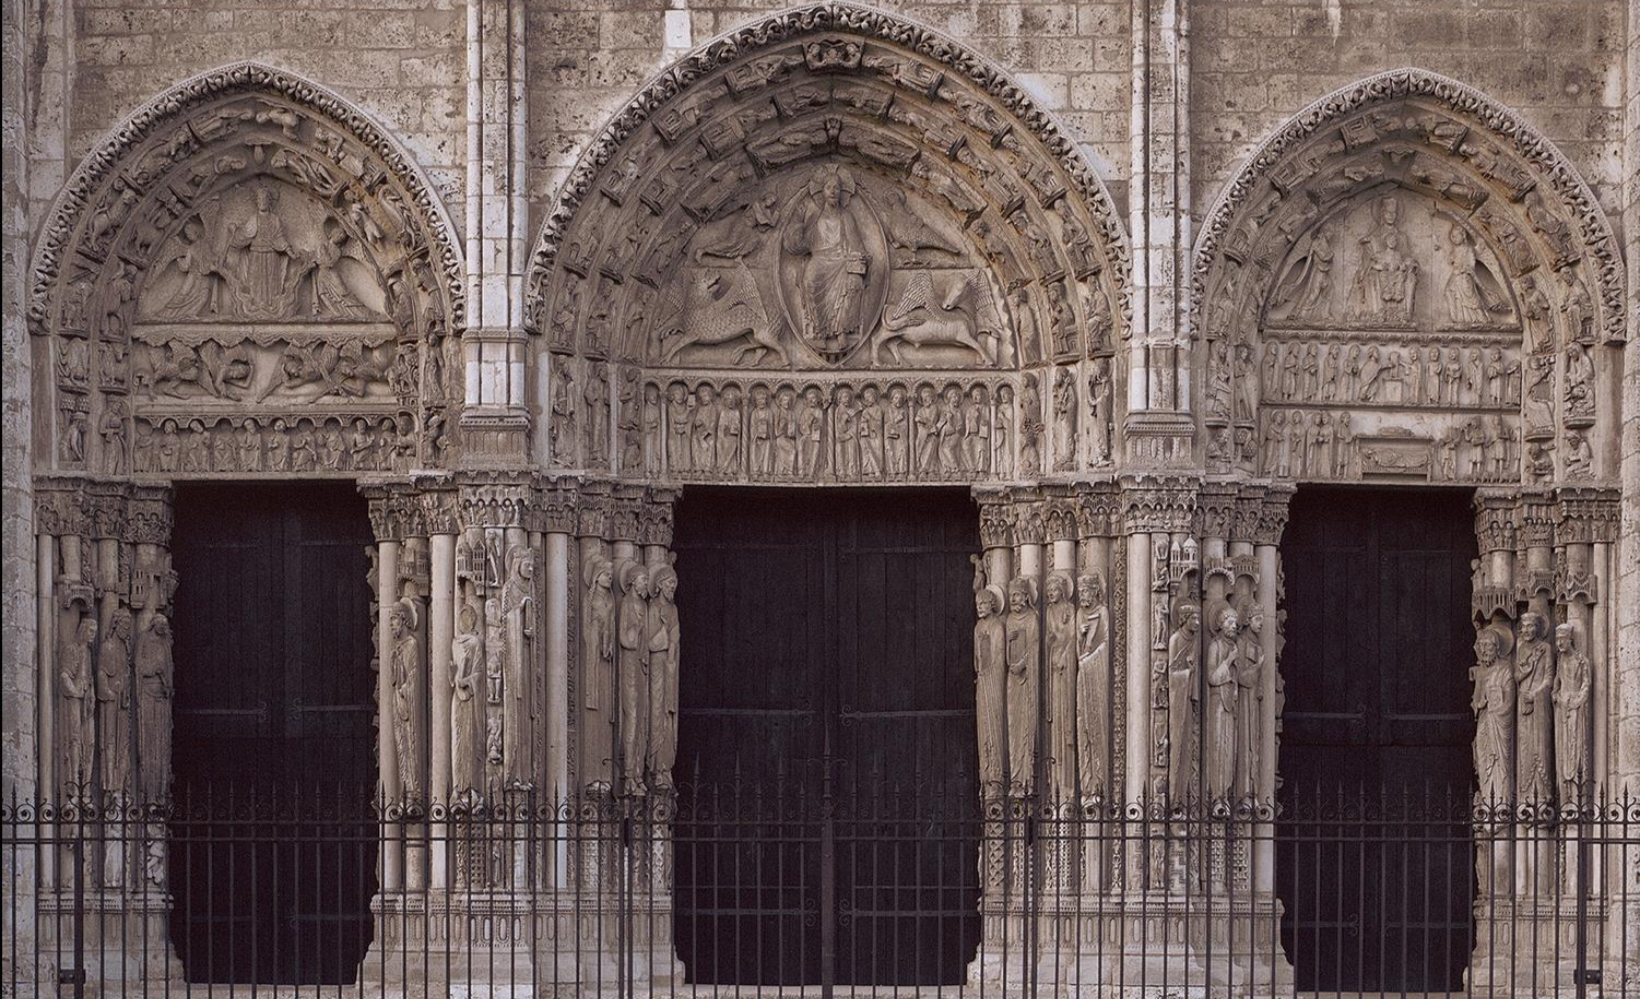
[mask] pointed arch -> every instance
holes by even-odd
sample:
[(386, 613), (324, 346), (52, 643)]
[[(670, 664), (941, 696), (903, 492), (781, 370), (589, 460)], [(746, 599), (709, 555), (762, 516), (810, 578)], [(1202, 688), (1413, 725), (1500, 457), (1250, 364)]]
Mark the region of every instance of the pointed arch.
[[(809, 424), (843, 419), (844, 441), (857, 411), (876, 413), (879, 399), (923, 399), (926, 410), (969, 410), (1018, 397), (1027, 411), (1005, 417), (1011, 475), (1015, 418), (1024, 434), (1044, 433), (1048, 394), (1067, 420), (1101, 424), (1106, 430), (1059, 436), (1024, 450), (1061, 473), (1109, 465), (1122, 390), (1110, 385), (1130, 322), (1128, 240), (1108, 192), (1064, 130), (1000, 69), (950, 38), (899, 17), (847, 3), (827, 2), (775, 14), (714, 39), (662, 72), (608, 123), (580, 158), (540, 227), (526, 275), (525, 327), (543, 337), (538, 360), (546, 371), (537, 454), (554, 466), (713, 480), (751, 476), (749, 456), (714, 457), (710, 466), (660, 455), (635, 438), (705, 406), (731, 435), (742, 415), (748, 435), (762, 432), (746, 410), (782, 400)], [(966, 459), (948, 451), (942, 478), (983, 479), (996, 463), (976, 440)], [(611, 396), (627, 407), (613, 433), (595, 414)], [(930, 374), (908, 380), (851, 378), (867, 370)], [(816, 475), (799, 460), (791, 471), (758, 473), (801, 482)], [(865, 479), (848, 458), (823, 475)], [(989, 415), (970, 420), (975, 437), (993, 431)]]
[(463, 265), (451, 222), (430, 180), (388, 130), (363, 109), (304, 77), (256, 62), (241, 62), (202, 73), (169, 89), (122, 120), (81, 160), (50, 211), (35, 248), (28, 311), (38, 364), (54, 374), (55, 392), (43, 394), (37, 467), (114, 474), (305, 472), (342, 474), (438, 464), (453, 440), (449, 408), (460, 406), (460, 334), (465, 322)]
[(1410, 67), (1378, 75), (1329, 94), (1289, 121), (1250, 155), (1211, 207), (1194, 249), (1191, 307), (1205, 344), (1200, 397), (1207, 470), (1305, 479), (1530, 484), (1597, 480), (1615, 476), (1619, 346), (1627, 339), (1624, 280), (1617, 242), (1591, 191), (1559, 150), (1515, 113), (1461, 82)]

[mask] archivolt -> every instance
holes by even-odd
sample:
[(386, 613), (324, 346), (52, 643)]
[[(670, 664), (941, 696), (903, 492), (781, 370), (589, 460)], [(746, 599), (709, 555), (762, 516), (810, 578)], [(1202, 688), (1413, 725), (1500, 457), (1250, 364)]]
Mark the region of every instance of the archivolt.
[[(1579, 253), (1590, 262), (1599, 314), (1596, 324), (1608, 344), (1625, 340), (1624, 275), (1616, 237), (1593, 194), (1561, 152), (1514, 111), (1459, 81), (1417, 68), (1401, 68), (1363, 80), (1326, 95), (1298, 114), (1250, 155), (1209, 210), (1193, 253), (1192, 310), (1199, 330), (1207, 317), (1209, 290), (1214, 292), (1214, 307), (1231, 304), (1218, 301), (1225, 288), (1227, 260), (1256, 258), (1262, 218), (1282, 196), (1326, 170), (1325, 159), (1346, 157), (1377, 137), (1374, 122), (1359, 113), (1409, 100), (1451, 115), (1467, 132), (1448, 142), (1447, 154), (1465, 173), (1503, 189), (1502, 201), (1518, 203), (1531, 192), (1547, 192), (1548, 214), (1513, 213), (1546, 244), (1575, 232)], [(1341, 135), (1338, 147), (1303, 163), (1301, 155), (1316, 137), (1348, 119), (1362, 123), (1357, 130)], [(1564, 217), (1572, 219), (1566, 234), (1544, 231)], [(1565, 256), (1564, 248), (1549, 247), (1545, 259)], [(1514, 170), (1523, 173), (1523, 182), (1511, 184), (1506, 175)], [(1436, 148), (1446, 141), (1433, 136), (1427, 140)], [(1249, 292), (1249, 282), (1240, 282), (1240, 293)]]
[[(527, 274), (526, 326), (540, 332), (548, 323), (552, 276), (563, 265), (579, 219), (592, 242), (616, 235), (610, 225), (594, 231), (584, 223), (599, 189), (617, 204), (654, 176), (658, 162), (638, 162), (651, 146), (693, 147), (706, 138), (701, 174), (729, 159), (760, 122), (746, 112), (752, 99), (767, 105), (767, 89), (792, 67), (779, 64), (796, 40), (837, 40), (839, 48), (796, 53), (797, 68), (816, 73), (855, 73), (883, 86), (851, 108), (836, 102), (828, 113), (867, 123), (882, 145), (850, 153), (883, 163), (903, 155), (903, 172), (922, 157), (955, 198), (970, 197), (997, 207), (995, 230), (1016, 229), (1025, 222), (1001, 223), (1026, 203), (1027, 191), (1044, 211), (1064, 198), (1074, 204), (1073, 227), (1083, 229), (1081, 253), (1094, 255), (1115, 300), (1115, 324), (1125, 332), (1130, 311), (1127, 237), (1107, 191), (1070, 138), (999, 68), (946, 36), (885, 13), (845, 3), (825, 3), (777, 14), (714, 39), (656, 77), (606, 126), (581, 157), (542, 224)], [(895, 94), (936, 106), (927, 120), (895, 119), (888, 107)], [(870, 45), (911, 58), (895, 64), (861, 68), (861, 49)], [(963, 147), (981, 155), (980, 172), (991, 170), (993, 188), (959, 165)], [(783, 107), (778, 110), (781, 125), (807, 124), (812, 108)], [(671, 192), (668, 204), (650, 206), (657, 216), (695, 189)], [(1040, 230), (1060, 242), (1064, 230), (1045, 223)], [(1011, 231), (1006, 238), (1026, 255), (1025, 238)], [(1039, 267), (1021, 267), (1021, 285)], [(879, 95), (889, 99), (879, 106), (868, 103)], [(607, 257), (600, 268), (614, 275)], [(1008, 155), (991, 155), (1006, 144)], [(590, 267), (590, 249), (580, 267)], [(1020, 219), (1042, 220), (1021, 211)]]
[[(238, 95), (266, 95), (307, 109), (363, 145), (366, 154), (359, 164), (376, 175), (367, 178), (377, 183), (389, 176), (407, 195), (408, 224), (430, 249), (431, 265), (442, 277), (440, 294), (450, 330), (458, 332), (464, 327), (464, 276), (455, 231), (433, 186), (400, 144), (367, 112), (316, 83), (291, 72), (248, 61), (211, 70), (184, 81), (139, 108), (114, 128), (82, 159), (49, 212), (34, 253), (28, 315), (35, 333), (47, 332), (54, 304), (72, 260), (100, 258), (86, 247), (84, 227), (95, 214), (132, 197), (130, 205), (156, 192), (144, 186), (162, 179), (170, 158), (189, 156), (189, 143), (205, 145), (206, 137), (184, 134), (190, 114), (208, 105)], [(155, 144), (150, 141), (170, 131), (175, 144)], [(134, 207), (123, 218), (135, 216)]]

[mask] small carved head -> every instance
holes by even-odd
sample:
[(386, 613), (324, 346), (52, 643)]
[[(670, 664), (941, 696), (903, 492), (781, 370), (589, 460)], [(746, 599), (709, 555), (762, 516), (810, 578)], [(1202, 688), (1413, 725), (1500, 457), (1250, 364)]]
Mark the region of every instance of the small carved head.
[(686, 386), (681, 382), (675, 382), (668, 386), (668, 395), (671, 400), (676, 403), (682, 403), (686, 401), (688, 394)]
[(1013, 611), (1024, 613), (1034, 609), (1037, 603), (1037, 584), (1034, 578), (1026, 576), (1017, 576), (1009, 583), (1008, 598), (1008, 605)]
[(836, 392), (836, 400), (839, 405), (847, 406), (854, 400), (854, 388), (850, 385), (845, 383), (838, 386)]
[(162, 613), (155, 613), (151, 618), (149, 624), (149, 630), (158, 637), (164, 638), (169, 636), (170, 632), (169, 624), (167, 616)]
[(998, 387), (997, 394), (997, 402), (1001, 405), (1006, 406), (1012, 403), (1014, 396), (1014, 391), (1011, 384), (1004, 383)]
[(1234, 637), (1239, 633), (1240, 629), (1239, 615), (1233, 606), (1225, 604), (1216, 612), (1215, 627), (1226, 637)]
[(646, 567), (641, 563), (633, 561), (628, 563), (622, 572), (622, 588), (626, 593), (635, 595), (639, 597), (648, 597), (650, 590), (650, 578)]
[(977, 616), (983, 620), (1001, 612), (1006, 599), (1000, 589), (995, 586), (988, 585), (976, 591), (975, 598)]
[(77, 641), (84, 644), (89, 644), (95, 640), (98, 629), (97, 619), (91, 615), (85, 615), (80, 620), (76, 632)]
[(1544, 638), (1547, 632), (1547, 624), (1542, 615), (1534, 611), (1525, 611), (1520, 618), (1521, 641), (1530, 641)]
[(1089, 573), (1081, 576), (1077, 582), (1078, 602), (1083, 609), (1092, 609), (1104, 602), (1104, 584), (1102, 576), (1097, 573)]
[(893, 384), (889, 390), (889, 399), (892, 405), (896, 407), (903, 407), (906, 401), (907, 391), (904, 385), (898, 384)]
[(790, 410), (793, 406), (795, 402), (795, 391), (789, 386), (782, 386), (776, 396), (776, 401), (780, 408)]
[(919, 385), (918, 394), (919, 401), (926, 405), (932, 404), (937, 398), (935, 388), (930, 384)]
[(697, 386), (696, 395), (701, 405), (708, 405), (712, 403), (715, 395), (715, 389), (709, 382), (703, 382)]
[(1565, 656), (1577, 652), (1577, 625), (1572, 622), (1566, 622), (1555, 628), (1555, 642), (1557, 651)]
[(1063, 573), (1056, 572), (1049, 575), (1046, 582), (1046, 600), (1049, 605), (1059, 604), (1070, 599), (1072, 586), (1070, 577)]
[(419, 615), (414, 601), (407, 598), (397, 602), (390, 611), (389, 619), (391, 632), (395, 639), (401, 639), (412, 633), (417, 627)]
[(670, 602), (674, 599), (676, 593), (678, 581), (676, 572), (668, 566), (661, 566), (655, 570), (651, 582), (651, 588), (652, 595), (661, 597)]
[(861, 400), (863, 405), (868, 407), (875, 404), (878, 400), (880, 392), (877, 386), (873, 383), (868, 383), (861, 388)]
[(987, 390), (985, 385), (982, 383), (971, 386), (968, 394), (971, 401), (976, 404), (981, 405), (987, 402)]
[(957, 384), (953, 383), (946, 386), (943, 394), (946, 402), (953, 406), (959, 404), (962, 398), (962, 390)]
[(804, 390), (803, 395), (804, 400), (812, 407), (818, 407), (822, 405), (824, 401), (821, 391), (817, 385), (810, 385)]
[(1200, 609), (1194, 602), (1184, 601), (1175, 606), (1174, 613), (1174, 618), (1178, 623), (1179, 630), (1187, 634), (1194, 634), (1200, 629)]

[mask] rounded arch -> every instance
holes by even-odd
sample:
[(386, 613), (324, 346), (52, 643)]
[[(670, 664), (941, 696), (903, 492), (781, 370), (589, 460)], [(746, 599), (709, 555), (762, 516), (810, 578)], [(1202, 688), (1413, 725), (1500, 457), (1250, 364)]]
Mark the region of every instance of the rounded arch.
[(367, 112), (305, 77), (259, 63), (241, 62), (196, 75), (150, 100), (115, 127), (81, 160), (47, 216), (34, 256), (28, 313), (40, 367), (56, 375), (49, 409), (42, 413), (40, 465), (60, 470), (124, 474), (356, 473), (438, 463), (453, 441), (449, 409), (460, 405), (459, 338), (465, 322), (463, 266), (451, 223), (431, 183), (395, 138)]
[[(1042, 434), (1050, 421), (1042, 402), (1064, 407), (1086, 432), (1039, 443), (1026, 456), (1049, 452), (1035, 473), (1007, 458), (1008, 474), (1071, 473), (1110, 463), (1114, 391), (1108, 385), (1129, 326), (1129, 257), (1125, 234), (1107, 191), (1060, 127), (996, 66), (947, 37), (891, 15), (845, 3), (825, 3), (776, 14), (714, 39), (659, 75), (608, 124), (583, 154), (541, 226), (526, 277), (525, 326), (543, 337), (542, 457), (555, 466), (690, 478), (870, 479), (834, 453), (834, 441), (850, 439), (861, 396), (914, 408), (921, 391), (892, 392), (895, 378), (933, 389), (932, 410), (1037, 403), (1038, 410), (987, 416), (975, 433)], [(822, 423), (830, 469), (804, 468), (801, 449), (786, 474), (772, 453), (754, 474), (750, 452), (701, 462), (671, 453), (691, 444), (666, 415), (745, 406), (725, 418), (724, 433), (761, 434), (753, 407), (778, 406), (792, 399), (793, 422)], [(966, 480), (998, 474), (988, 446), (969, 441), (948, 451), (937, 478)], [(616, 398), (614, 432), (599, 414)], [(1003, 392), (997, 374), (1008, 373), (1015, 384)]]
[(1206, 345), (1200, 393), (1207, 470), (1308, 479), (1537, 484), (1603, 478), (1616, 474), (1619, 345), (1626, 339), (1623, 278), (1616, 240), (1593, 195), (1560, 152), (1516, 114), (1463, 84), (1423, 70), (1402, 68), (1353, 84), (1316, 101), (1255, 149), (1210, 209), (1193, 254), (1192, 313)]

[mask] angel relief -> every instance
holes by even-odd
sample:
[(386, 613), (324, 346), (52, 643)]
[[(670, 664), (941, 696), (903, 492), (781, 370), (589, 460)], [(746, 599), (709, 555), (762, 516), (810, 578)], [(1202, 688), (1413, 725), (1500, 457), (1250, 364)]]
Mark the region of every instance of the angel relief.
[(988, 265), (970, 246), (959, 224), (917, 198), (864, 172), (831, 163), (812, 170), (785, 172), (746, 192), (690, 235), (679, 266), (661, 283), (662, 293), (648, 321), (627, 324), (634, 334), (648, 337), (647, 347), (634, 342), (630, 347), (663, 365), (807, 368), (872, 366), (954, 368), (1011, 366), (1014, 360), (1013, 335)]
[(387, 320), (385, 297), (377, 269), (349, 228), (320, 203), (288, 187), (266, 182), (234, 188), (207, 203), (181, 226), (164, 247), (139, 301), (138, 320), (150, 323), (237, 322), (378, 322)]

